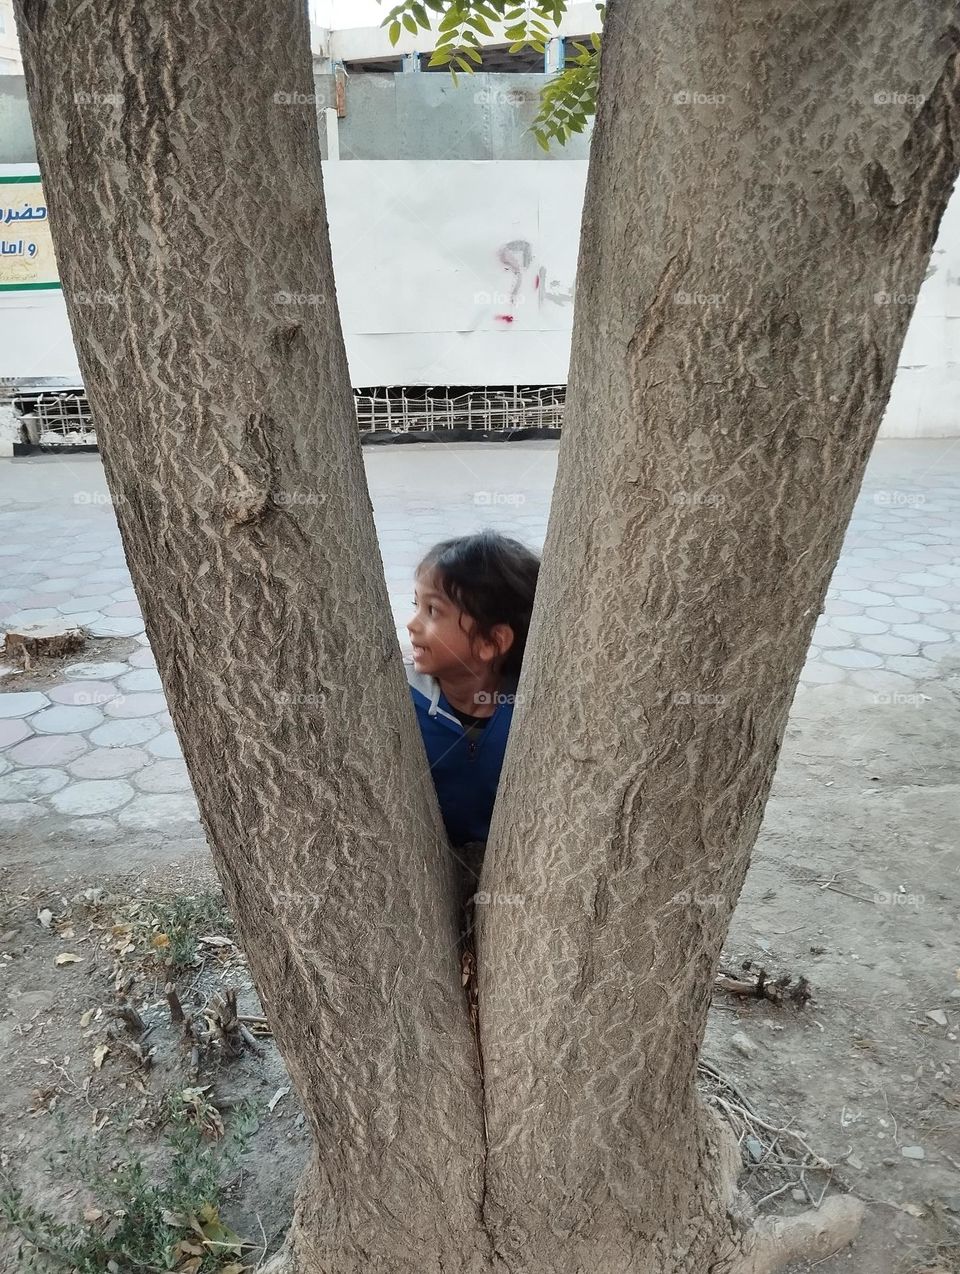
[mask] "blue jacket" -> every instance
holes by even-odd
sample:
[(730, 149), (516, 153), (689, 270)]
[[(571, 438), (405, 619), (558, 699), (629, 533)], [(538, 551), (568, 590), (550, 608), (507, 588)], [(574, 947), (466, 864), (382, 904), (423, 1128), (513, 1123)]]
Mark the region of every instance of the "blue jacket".
[(476, 738), (471, 740), (442, 693), (439, 682), (434, 677), (418, 672), (405, 659), (405, 668), (417, 717), (447, 834), (453, 846), (486, 841), (513, 714), (516, 679), (502, 683), (494, 712)]

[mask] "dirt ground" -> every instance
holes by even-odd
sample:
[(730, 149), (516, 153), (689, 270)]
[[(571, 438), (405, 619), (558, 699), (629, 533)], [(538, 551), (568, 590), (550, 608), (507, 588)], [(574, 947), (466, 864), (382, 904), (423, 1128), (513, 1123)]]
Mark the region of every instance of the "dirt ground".
[[(960, 950), (956, 941), (960, 894), (956, 850), (957, 797), (960, 780), (960, 655), (920, 703), (865, 706), (861, 692), (798, 693), (760, 842), (732, 928), (722, 965), (736, 971), (748, 958), (772, 973), (807, 977), (814, 997), (805, 1007), (716, 993), (704, 1053), (770, 1127), (790, 1129), (833, 1169), (797, 1170), (805, 1151), (788, 1134), (779, 1141), (785, 1162), (770, 1168), (769, 1135), (758, 1125), (763, 1161), (754, 1165), (744, 1125), (745, 1184), (755, 1200), (779, 1190), (760, 1210), (798, 1212), (827, 1188), (849, 1191), (868, 1201), (867, 1219), (855, 1246), (815, 1265), (820, 1274), (927, 1274), (960, 1269)], [(152, 898), (206, 895), (217, 888), (207, 855), (193, 854), (176, 868), (130, 875), (117, 862), (99, 878), (67, 877), (41, 867), (0, 876), (0, 969), (3, 977), (0, 1025), (0, 1164), (5, 1178), (62, 1217), (79, 1217), (97, 1201), (90, 1185), (60, 1154), (52, 1173), (44, 1158), (71, 1134), (93, 1138), (109, 1157), (134, 1150), (154, 1165), (163, 1161), (162, 1096), (206, 1085), (206, 1099), (230, 1110), (249, 1102), (257, 1125), (219, 1200), (223, 1219), (251, 1245), (244, 1258), (252, 1267), (278, 1242), (290, 1215), (293, 1187), (309, 1147), (295, 1098), (287, 1092), (284, 1071), (271, 1040), (232, 1059), (214, 1044), (195, 1075), (164, 996), (163, 947), (153, 948)], [(223, 921), (219, 944), (199, 943), (197, 962), (174, 976), (185, 1010), (196, 1012), (231, 985), (238, 989), (241, 1012), (258, 1012), (247, 971)], [(137, 1038), (118, 1023), (119, 1041), (107, 1039), (110, 1011), (126, 998), (154, 1028), (142, 1047), (156, 1052), (149, 1070), (124, 1046)], [(0, 1269), (19, 1269), (10, 1239), (0, 1251)], [(115, 990), (132, 972), (136, 980), (123, 997)], [(66, 953), (83, 957), (75, 963), (56, 963)], [(36, 917), (49, 908), (48, 928)]]

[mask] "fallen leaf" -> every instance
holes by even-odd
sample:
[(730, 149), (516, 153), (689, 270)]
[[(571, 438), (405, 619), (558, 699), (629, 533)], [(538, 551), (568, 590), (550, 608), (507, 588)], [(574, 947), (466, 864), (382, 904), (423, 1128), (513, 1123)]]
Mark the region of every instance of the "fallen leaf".
[(218, 935), (207, 935), (198, 937), (197, 942), (209, 946), (217, 948), (222, 947), (232, 947), (236, 944), (228, 938)]
[(101, 1210), (93, 1207), (89, 1207), (83, 1210), (83, 1219), (87, 1222), (91, 1223), (100, 1220), (104, 1215)]
[(38, 910), (37, 915), (37, 919), (41, 926), (48, 929), (52, 926), (53, 914), (49, 908), (43, 908)]
[(81, 1028), (88, 1026), (96, 1012), (96, 1008), (91, 1008), (84, 1012), (81, 1017), (79, 1024)]
[(153, 935), (151, 942), (151, 945), (156, 949), (164, 949), (170, 946), (170, 941), (169, 936), (165, 933), (160, 932)]
[(278, 1088), (270, 1100), (267, 1107), (268, 1111), (272, 1113), (281, 1099), (290, 1092), (290, 1086)]
[(54, 961), (55, 965), (60, 966), (81, 962), (83, 958), (75, 953), (67, 952), (63, 952), (56, 956)]
[(94, 1052), (93, 1059), (94, 1069), (100, 1070), (106, 1057), (110, 1051), (109, 1045), (105, 1043), (98, 1045)]

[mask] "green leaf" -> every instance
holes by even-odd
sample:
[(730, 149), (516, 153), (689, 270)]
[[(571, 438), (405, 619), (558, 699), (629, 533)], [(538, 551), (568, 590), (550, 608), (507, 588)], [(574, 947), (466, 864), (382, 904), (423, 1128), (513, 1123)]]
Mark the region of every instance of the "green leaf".
[(492, 37), (494, 33), (487, 21), (483, 17), (478, 14), (474, 14), (470, 21), (471, 26), (482, 34)]
[(395, 21), (391, 23), (388, 32), (388, 36), (392, 45), (396, 45), (401, 32), (401, 26), (399, 21)]
[(418, 34), (418, 25), (414, 18), (411, 14), (408, 13), (403, 16), (403, 24), (410, 33), (414, 35)]
[(599, 34), (593, 31), (590, 36), (592, 47), (599, 52), (601, 48), (601, 38)]
[(482, 65), (482, 57), (478, 50), (472, 47), (464, 46), (463, 51), (466, 55), (469, 58), (478, 65)]
[(430, 30), (430, 20), (422, 3), (414, 3), (411, 7), (411, 11), (417, 22), (422, 29)]
[(454, 30), (462, 24), (462, 16), (458, 7), (453, 7), (448, 11), (446, 15), (439, 24), (438, 29), (441, 32)]

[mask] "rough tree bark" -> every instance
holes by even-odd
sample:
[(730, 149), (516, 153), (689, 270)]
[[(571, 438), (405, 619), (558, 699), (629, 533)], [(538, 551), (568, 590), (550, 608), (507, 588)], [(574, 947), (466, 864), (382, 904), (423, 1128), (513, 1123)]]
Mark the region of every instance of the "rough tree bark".
[[(531, 643), (486, 866), (486, 893), (525, 900), (484, 910), (480, 938), (482, 1074), (458, 983), (443, 836), (396, 649), (363, 472), (335, 300), (312, 106), (274, 99), (311, 93), (306, 18), (297, 0), (77, 4), (16, 0), (28, 85), (64, 287), (132, 574), (216, 859), (260, 992), (318, 1142), (283, 1262), (298, 1273), (498, 1271), (502, 1274), (759, 1274), (850, 1237), (858, 1212), (841, 1204), (791, 1226), (747, 1229), (734, 1219), (735, 1154), (695, 1097), (694, 1072), (717, 955), (749, 861), (797, 677), (886, 398), (911, 307), (873, 304), (874, 293), (915, 294), (958, 166), (957, 4), (936, 0), (907, 17), (893, 0), (856, 7), (827, 0), (610, 1), (583, 231), (570, 400)], [(883, 92), (925, 96), (926, 104), (874, 105)]]
[(481, 888), (490, 899), (480, 926), (480, 1015), (489, 1137), (484, 1211), (507, 1269), (530, 1269), (523, 1254), (537, 1251), (537, 1269), (629, 1270), (637, 1274), (772, 1269), (798, 1251), (836, 1247), (857, 1220), (855, 1207), (772, 1230), (744, 1232), (726, 1216), (733, 1178), (719, 1128), (696, 1096), (695, 1071), (717, 962), (760, 824), (795, 687), (886, 402), (911, 311), (960, 162), (959, 7), (951, 0), (905, 11), (899, 0), (853, 5), (827, 0), (667, 0), (614, 4), (605, 23), (600, 94), (583, 218), (568, 406), (536, 606)]
[(215, 858), (261, 996), (316, 1137), (317, 1154), (301, 1196), (302, 1248), (375, 1254), (424, 1250), (428, 1268), (455, 1268), (477, 1214), (483, 1134), (473, 1035), (462, 1005), (446, 844), (401, 665), (366, 484), (337, 308), (323, 195), (305, 7), (290, 0), (160, 0), (78, 4), (37, 1), (17, 12), (40, 160), (66, 300), (131, 573)]

